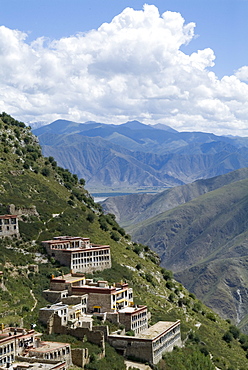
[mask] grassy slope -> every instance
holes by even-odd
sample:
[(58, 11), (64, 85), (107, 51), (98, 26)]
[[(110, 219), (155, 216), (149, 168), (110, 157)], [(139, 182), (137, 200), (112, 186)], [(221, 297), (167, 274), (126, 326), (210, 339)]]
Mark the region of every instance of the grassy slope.
[[(179, 283), (170, 278), (166, 271), (158, 266), (156, 255), (146, 247), (130, 242), (129, 238), (111, 217), (102, 215), (99, 206), (95, 205), (83, 187), (78, 184), (75, 179), (57, 168), (53, 161), (40, 157), (33, 162), (27, 156), (29, 152), (25, 153), (24, 138), (30, 134), (27, 129), (19, 127), (20, 139), (16, 140), (14, 130), (16, 126), (6, 122), (0, 129), (0, 141), (7, 134), (7, 144), (9, 151), (4, 151), (5, 145), (0, 145), (0, 192), (1, 213), (5, 213), (7, 204), (13, 203), (18, 207), (36, 206), (39, 216), (27, 215), (20, 222), (21, 240), (15, 240), (7, 239), (0, 241), (0, 268), (4, 273), (3, 281), (0, 291), (0, 309), (1, 321), (7, 324), (22, 324), (26, 325), (37, 321), (38, 308), (46, 304), (41, 295), (42, 290), (48, 286), (51, 273), (59, 274), (67, 269), (58, 265), (52, 260), (38, 260), (41, 250), (40, 241), (58, 235), (65, 234), (87, 236), (91, 238), (92, 242), (111, 244), (113, 263), (112, 269), (104, 271), (94, 277), (101, 277), (110, 281), (127, 280), (134, 289), (135, 302), (147, 304), (152, 314), (152, 321), (182, 319), (182, 336), (184, 340), (190, 335), (189, 348), (194, 347), (196, 352), (203, 347), (211, 352), (219, 368), (224, 369), (231, 365), (235, 368), (241, 368), (244, 364), (248, 365), (245, 352), (241, 347), (238, 341), (233, 339), (230, 345), (222, 339), (223, 335), (231, 326), (202, 304)], [(29, 265), (34, 262), (38, 264), (40, 270), (38, 274), (31, 271)], [(31, 161), (29, 168), (22, 168), (27, 159)], [(16, 153), (17, 144), (23, 149), (21, 154)], [(37, 307), (32, 311), (37, 299)], [(50, 170), (44, 172), (44, 167)], [(58, 217), (52, 216), (59, 213)]]

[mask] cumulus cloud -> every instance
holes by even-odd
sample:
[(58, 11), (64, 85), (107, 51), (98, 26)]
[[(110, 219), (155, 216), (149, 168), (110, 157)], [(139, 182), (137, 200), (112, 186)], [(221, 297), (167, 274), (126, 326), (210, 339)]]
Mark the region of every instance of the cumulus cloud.
[(233, 76), (226, 76), (219, 80), (211, 70), (215, 57), (213, 50), (209, 49), (199, 50), (189, 55), (181, 51), (181, 46), (189, 44), (194, 37), (195, 23), (185, 24), (183, 17), (178, 13), (168, 11), (160, 15), (158, 9), (152, 5), (145, 5), (143, 10), (137, 11), (131, 8), (127, 8), (109, 23), (104, 23), (96, 30), (57, 40), (51, 40), (40, 38), (29, 44), (25, 33), (0, 26), (0, 110), (5, 111), (26, 122), (39, 121), (50, 122), (55, 119), (60, 118), (79, 121), (94, 120), (110, 123), (121, 123), (131, 119), (138, 119), (145, 123), (165, 123), (179, 130), (193, 130), (210, 131), (220, 134), (231, 134), (248, 135), (248, 115), (248, 66), (241, 67)]

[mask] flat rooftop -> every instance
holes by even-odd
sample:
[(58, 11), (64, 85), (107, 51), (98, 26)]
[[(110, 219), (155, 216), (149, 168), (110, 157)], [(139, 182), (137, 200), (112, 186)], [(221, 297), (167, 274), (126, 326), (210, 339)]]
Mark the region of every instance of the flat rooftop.
[(47, 305), (47, 306), (40, 309), (41, 310), (56, 310), (65, 309), (69, 306), (66, 304), (61, 303), (57, 303), (55, 304)]
[(142, 310), (147, 308), (147, 306), (141, 306), (139, 307), (126, 307), (119, 310), (117, 310), (121, 313), (134, 313)]
[(31, 352), (47, 352), (52, 351), (57, 349), (62, 348), (69, 345), (68, 343), (54, 342), (50, 342), (42, 341), (41, 343), (40, 341), (40, 346), (36, 348), (32, 349), (31, 348)]
[(154, 339), (162, 334), (172, 327), (177, 325), (180, 321), (179, 320), (175, 322), (160, 321), (155, 324), (147, 329), (143, 331), (138, 335), (137, 336), (138, 338), (149, 339)]
[(54, 369), (58, 367), (62, 366), (63, 362), (53, 363), (46, 363), (38, 362), (38, 361), (33, 363), (27, 362), (21, 361), (23, 362), (16, 362), (13, 364), (12, 365), (13, 369), (20, 368), (18, 369), (22, 369), (41, 370), (39, 369), (45, 370)]
[(67, 283), (71, 283), (84, 280), (85, 278), (85, 277), (82, 273), (82, 276), (72, 276), (71, 274), (68, 274), (60, 276), (56, 277), (54, 277), (50, 280), (53, 282), (59, 281), (58, 282), (62, 280), (66, 282)]

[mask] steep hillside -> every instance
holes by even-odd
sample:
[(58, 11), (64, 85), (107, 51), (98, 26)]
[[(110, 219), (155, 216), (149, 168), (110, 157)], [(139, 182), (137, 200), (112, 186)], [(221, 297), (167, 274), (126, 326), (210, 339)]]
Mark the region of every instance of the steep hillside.
[(110, 197), (101, 203), (103, 210), (107, 213), (111, 213), (115, 214), (117, 220), (123, 227), (127, 227), (129, 232), (132, 234), (132, 229), (135, 224), (143, 221), (154, 216), (188, 202), (204, 194), (240, 180), (248, 178), (248, 168), (244, 168), (239, 170), (231, 172), (227, 174), (204, 180), (199, 180), (193, 183), (181, 186), (174, 187), (164, 191), (155, 195), (147, 194), (134, 194), (122, 196)]
[[(134, 290), (135, 303), (147, 304), (152, 314), (152, 321), (182, 319), (182, 337), (185, 342), (185, 348), (173, 351), (171, 355), (166, 356), (157, 369), (165, 368), (165, 362), (169, 369), (179, 369), (178, 361), (185, 363), (189, 368), (195, 363), (206, 365), (204, 370), (212, 370), (211, 360), (220, 369), (243, 369), (248, 366), (247, 353), (248, 337), (240, 334), (234, 336), (234, 327), (207, 308), (173, 278), (171, 273), (158, 265), (158, 258), (148, 247), (131, 242), (128, 236), (111, 215), (103, 215), (100, 206), (95, 204), (83, 186), (84, 181), (76, 176), (58, 166), (52, 157), (46, 158), (41, 156), (40, 149), (28, 128), (23, 124), (15, 120), (3, 113), (0, 117), (0, 193), (1, 213), (9, 212), (9, 204), (15, 204), (15, 212), (20, 212), (20, 239), (0, 239), (0, 269), (3, 273), (0, 283), (0, 310), (1, 322), (8, 324), (28, 325), (37, 322), (37, 309), (46, 304), (40, 292), (48, 286), (51, 273), (58, 274), (67, 270), (48, 257), (41, 248), (40, 241), (57, 235), (78, 235), (90, 237), (92, 242), (110, 244), (113, 262), (113, 267), (98, 274), (94, 274), (93, 278), (107, 279), (111, 282), (123, 280), (127, 280)], [(103, 369), (100, 364), (94, 362), (92, 369)], [(113, 357), (110, 368), (117, 370)], [(34, 268), (34, 264), (38, 266), (39, 272)]]
[(194, 292), (208, 305), (214, 309), (224, 317), (230, 317), (238, 323), (247, 313), (247, 298), (248, 278), (247, 274), (248, 252), (247, 235), (248, 217), (248, 178), (231, 183), (201, 196), (189, 202), (135, 225), (132, 232), (134, 240), (147, 244), (161, 256), (161, 265), (176, 272), (176, 276), (186, 287)]
[(168, 187), (189, 183), (198, 179), (207, 178), (227, 173), (234, 170), (248, 166), (248, 138), (234, 138), (218, 136), (209, 133), (193, 132), (179, 132), (163, 125), (150, 126), (134, 121), (119, 125), (98, 123), (94, 122), (78, 123), (63, 120), (59, 120), (32, 131), (38, 136), (44, 155), (54, 157), (59, 165), (70, 170), (86, 180), (87, 188), (96, 192), (105, 192), (114, 188), (124, 192), (138, 191), (141, 187), (151, 191), (154, 187), (162, 189)]

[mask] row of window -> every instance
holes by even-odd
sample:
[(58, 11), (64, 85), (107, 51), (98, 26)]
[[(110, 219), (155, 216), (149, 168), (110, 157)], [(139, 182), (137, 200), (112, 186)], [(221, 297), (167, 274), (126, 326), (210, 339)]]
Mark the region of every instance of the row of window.
[(62, 351), (58, 350), (57, 352), (46, 353), (45, 356), (46, 359), (54, 359), (58, 358), (62, 355), (63, 356), (67, 354), (69, 354), (70, 350), (69, 347), (64, 348), (66, 349), (62, 349)]
[(14, 218), (12, 219), (0, 219), (0, 225), (5, 224), (5, 225), (9, 225), (11, 223), (12, 224), (16, 224), (16, 219)]
[(51, 245), (51, 248), (54, 249), (68, 249), (70, 245), (68, 244), (70, 243), (66, 243), (64, 244), (57, 244)]
[(92, 257), (88, 258), (80, 258), (82, 259), (76, 258), (74, 255), (73, 258), (73, 264), (85, 264), (89, 263), (102, 261), (106, 261), (110, 259), (110, 258), (109, 254), (108, 256), (103, 256), (91, 258)]
[(86, 264), (81, 264), (73, 263), (73, 267), (74, 271), (76, 269), (79, 271), (89, 267), (93, 267), (106, 266), (110, 266), (110, 262), (108, 260), (107, 262), (103, 262), (93, 263), (90, 262)]
[(75, 253), (73, 254), (73, 258), (80, 258), (96, 256), (104, 255), (108, 254), (109, 256), (109, 249), (105, 249), (105, 250), (94, 251), (82, 252)]
[(172, 346), (176, 341), (180, 339), (180, 333), (179, 333), (172, 338), (163, 343), (163, 345), (158, 348), (154, 351), (154, 357), (158, 356), (161, 352), (165, 351), (166, 348)]
[(0, 355), (8, 353), (13, 351), (14, 349), (14, 345), (15, 344), (11, 343), (5, 346), (1, 347), (0, 348)]
[(159, 346), (162, 343), (166, 341), (171, 337), (175, 335), (173, 334), (180, 332), (180, 326), (178, 325), (177, 327), (173, 328), (173, 329), (162, 336), (155, 342), (154, 341), (153, 346), (154, 348)]
[(0, 365), (3, 364), (9, 363), (14, 361), (14, 356), (12, 353), (11, 355), (1, 358), (0, 359)]
[(8, 230), (6, 231), (13, 230), (17, 230), (15, 229), (17, 228), (15, 224), (13, 228), (11, 227), (10, 229), (10, 226), (7, 226), (3, 228), (0, 224), (0, 232), (1, 232), (5, 230), (5, 231)]
[(137, 321), (133, 323), (132, 323), (131, 327), (133, 328), (131, 329), (135, 329), (139, 327), (146, 326), (147, 326), (147, 320), (145, 319)]
[(89, 246), (90, 245), (86, 243), (82, 244), (79, 244), (79, 242), (75, 242), (71, 243), (65, 243), (51, 244), (50, 247), (52, 249), (70, 249), (81, 248), (81, 249)]
[(147, 312), (145, 311), (143, 312), (142, 312), (138, 314), (133, 315), (132, 317), (132, 321), (138, 320), (139, 319), (145, 316), (147, 316)]

